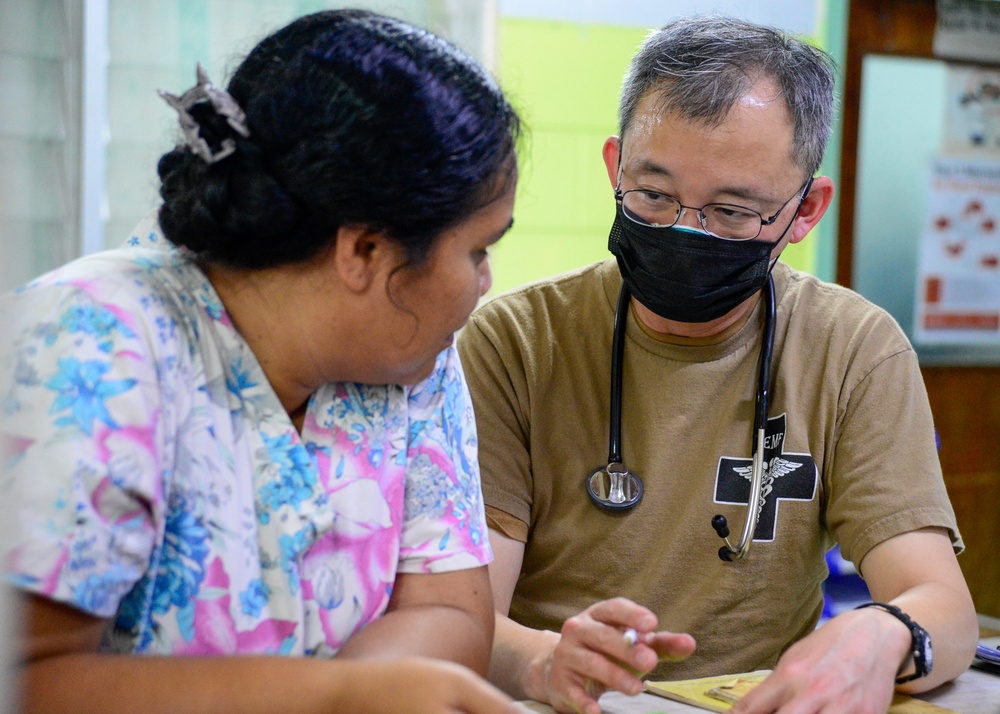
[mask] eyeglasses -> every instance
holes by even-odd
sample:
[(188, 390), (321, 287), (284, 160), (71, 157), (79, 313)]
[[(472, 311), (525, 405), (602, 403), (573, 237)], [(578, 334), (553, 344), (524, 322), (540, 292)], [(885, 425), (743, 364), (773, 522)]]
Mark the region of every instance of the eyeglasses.
[(626, 217), (639, 224), (665, 228), (674, 226), (684, 215), (687, 210), (696, 211), (701, 226), (708, 234), (724, 240), (743, 241), (757, 238), (765, 226), (772, 225), (787, 205), (798, 196), (800, 205), (808, 193), (812, 182), (811, 177), (796, 194), (791, 197), (770, 217), (765, 218), (757, 211), (740, 205), (724, 203), (711, 203), (699, 208), (681, 204), (677, 199), (669, 195), (648, 189), (615, 190), (616, 200), (621, 204)]

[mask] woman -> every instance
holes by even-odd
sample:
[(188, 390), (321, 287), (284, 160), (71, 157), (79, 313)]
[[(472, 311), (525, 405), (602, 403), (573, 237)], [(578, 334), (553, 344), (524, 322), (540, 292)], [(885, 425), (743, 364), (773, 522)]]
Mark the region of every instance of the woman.
[(2, 310), (17, 318), (7, 333), (2, 430), (11, 452), (0, 481), (17, 533), (6, 559), (6, 577), (27, 594), (24, 702), (26, 711), (499, 711), (512, 704), (468, 670), (486, 674), (494, 618), (485, 564), (492, 558), (483, 518), (472, 410), (452, 339), (490, 283), (487, 250), (511, 226), (519, 119), (484, 70), (452, 45), (400, 21), (361, 11), (329, 11), (302, 18), (263, 40), (238, 68), (226, 91), (213, 87), (199, 68), (198, 85), (181, 96), (162, 95), (178, 111), (186, 142), (160, 159), (162, 207), (138, 227), (125, 248), (79, 259), (8, 296)]

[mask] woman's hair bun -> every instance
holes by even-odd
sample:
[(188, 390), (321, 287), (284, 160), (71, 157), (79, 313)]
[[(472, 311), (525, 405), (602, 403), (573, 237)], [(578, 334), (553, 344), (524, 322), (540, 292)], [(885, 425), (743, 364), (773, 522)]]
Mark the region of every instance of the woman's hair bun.
[[(159, 221), (166, 237), (206, 260), (255, 269), (306, 259), (334, 240), (341, 225), (365, 224), (401, 243), (411, 263), (425, 259), (437, 237), (495, 197), (516, 178), (516, 145), (521, 122), (493, 80), (476, 61), (440, 37), (395, 19), (362, 10), (330, 10), (303, 17), (262, 40), (238, 67), (225, 92), (210, 87), (201, 73), (208, 101), (193, 103), (188, 113), (199, 126), (198, 140), (178, 147), (161, 158), (158, 168), (163, 202)], [(233, 112), (241, 116), (234, 129)], [(231, 140), (232, 153), (223, 151)]]

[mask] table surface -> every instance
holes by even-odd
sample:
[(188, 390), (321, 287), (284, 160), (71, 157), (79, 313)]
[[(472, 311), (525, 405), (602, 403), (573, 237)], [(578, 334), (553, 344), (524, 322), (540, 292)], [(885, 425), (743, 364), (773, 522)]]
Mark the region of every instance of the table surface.
[[(975, 669), (969, 669), (954, 681), (916, 697), (961, 714), (1000, 714), (1000, 675), (989, 673)], [(692, 714), (705, 711), (696, 707), (647, 693), (632, 697), (616, 692), (609, 692), (599, 700), (604, 714)], [(550, 706), (532, 702), (521, 702), (524, 711), (542, 714), (550, 714), (554, 711)], [(1000, 645), (1000, 636), (983, 638), (981, 642), (995, 646)]]
[[(916, 697), (961, 714), (1000, 714), (1000, 676), (971, 668), (953, 682)], [(599, 701), (605, 714), (686, 714), (705, 713), (702, 709), (647, 693), (632, 697), (616, 692), (608, 692)], [(550, 706), (532, 702), (522, 702), (521, 706), (528, 712), (547, 714), (554, 711)]]

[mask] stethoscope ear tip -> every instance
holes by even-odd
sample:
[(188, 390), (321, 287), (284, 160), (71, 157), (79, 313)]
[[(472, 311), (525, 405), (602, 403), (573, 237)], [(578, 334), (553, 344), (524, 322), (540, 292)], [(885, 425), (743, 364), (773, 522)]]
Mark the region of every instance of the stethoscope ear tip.
[(721, 546), (718, 552), (719, 558), (723, 561), (727, 562), (731, 562), (733, 558), (732, 557), (733, 554), (727, 546)]

